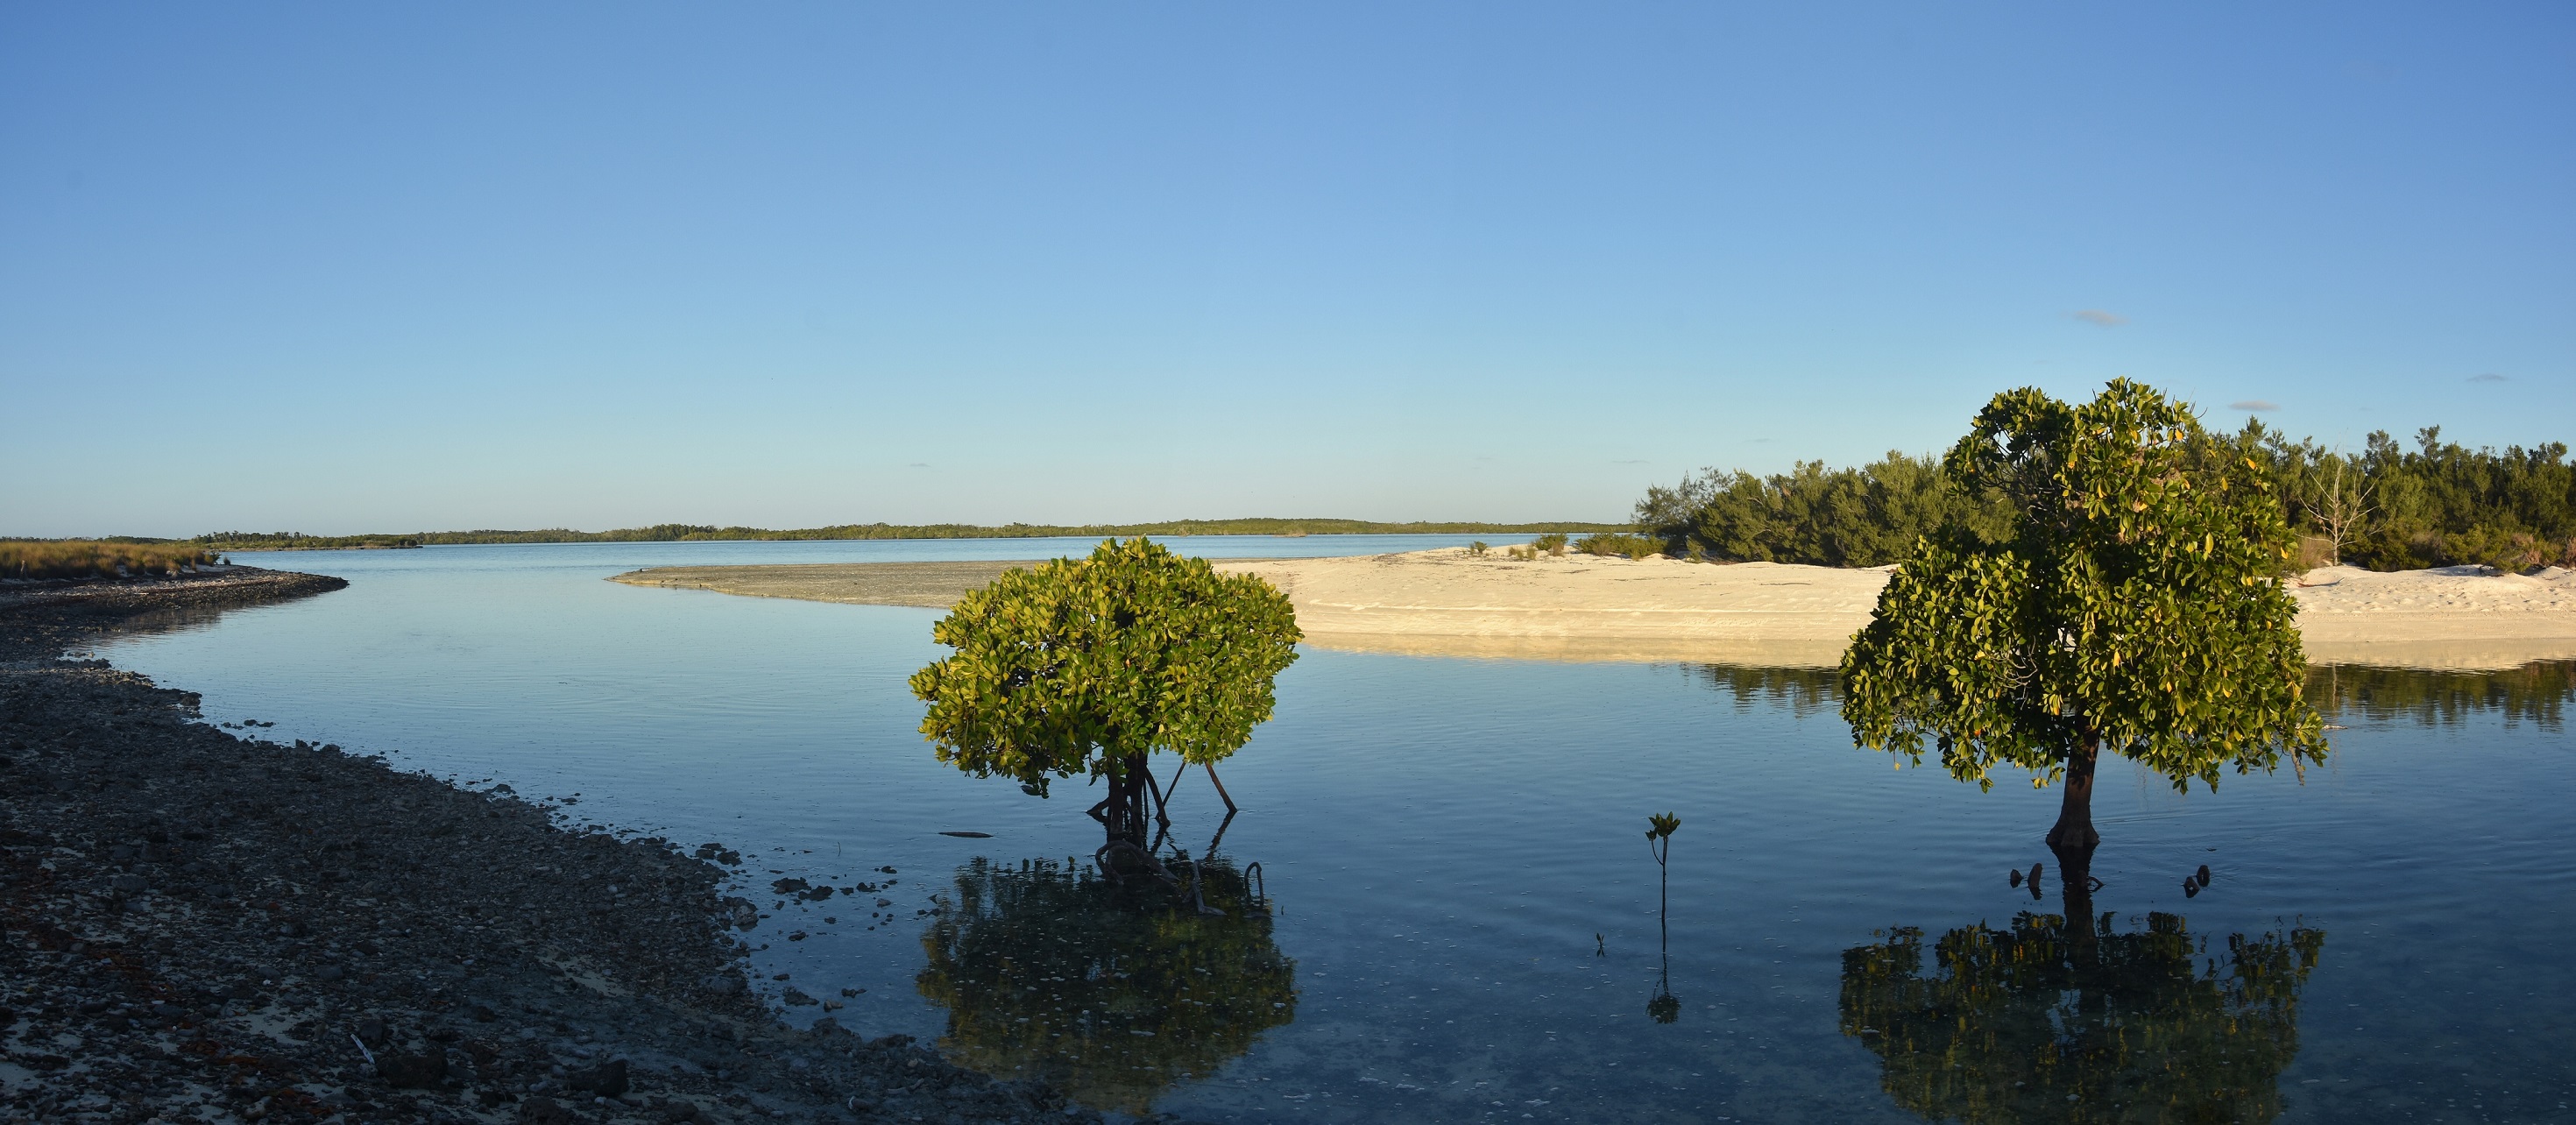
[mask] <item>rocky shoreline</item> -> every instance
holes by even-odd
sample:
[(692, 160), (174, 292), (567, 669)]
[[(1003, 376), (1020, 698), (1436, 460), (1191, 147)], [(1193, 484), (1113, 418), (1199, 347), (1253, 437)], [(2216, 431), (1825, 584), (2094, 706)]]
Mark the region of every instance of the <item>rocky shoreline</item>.
[(88, 584), (0, 594), (0, 1122), (638, 1122), (1100, 1121), (1053, 1090), (959, 1069), (903, 1035), (866, 1039), (823, 1019), (810, 1032), (785, 1027), (747, 985), (737, 922), (758, 917), (751, 903), (722, 894), (724, 849), (568, 830), (508, 792), (470, 792), (325, 745), (265, 742), (196, 722), (197, 698), (98, 662), (62, 659), (65, 648), (110, 629), (168, 627), (232, 608), (313, 595), (346, 585), (337, 579), (243, 568), (217, 576)]

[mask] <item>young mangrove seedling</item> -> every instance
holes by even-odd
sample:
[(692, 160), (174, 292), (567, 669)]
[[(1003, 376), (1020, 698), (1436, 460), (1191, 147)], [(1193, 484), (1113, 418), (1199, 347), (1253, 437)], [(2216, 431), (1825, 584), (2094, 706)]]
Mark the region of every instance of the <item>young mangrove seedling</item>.
[(1650, 827), (1645, 831), (1651, 850), (1663, 874), (1663, 888), (1662, 901), (1668, 904), (1668, 862), (1671, 837), (1678, 828), (1680, 822), (1677, 815), (1672, 813), (1650, 815)]
[(1646, 832), (1651, 851), (1658, 862), (1661, 881), (1659, 892), (1659, 927), (1662, 949), (1662, 964), (1655, 995), (1651, 998), (1648, 1007), (1649, 1015), (1658, 1023), (1676, 1023), (1680, 1012), (1680, 1003), (1669, 988), (1669, 944), (1668, 901), (1670, 840), (1680, 823), (1676, 813), (1650, 815), (1650, 826)]

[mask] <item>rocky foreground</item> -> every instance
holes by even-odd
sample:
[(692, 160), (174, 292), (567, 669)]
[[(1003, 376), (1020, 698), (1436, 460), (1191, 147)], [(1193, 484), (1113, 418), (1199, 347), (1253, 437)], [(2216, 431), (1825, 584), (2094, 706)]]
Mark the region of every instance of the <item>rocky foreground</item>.
[(962, 1070), (901, 1035), (868, 1040), (823, 1019), (810, 1033), (784, 1027), (748, 989), (735, 923), (757, 921), (752, 903), (722, 895), (724, 849), (563, 831), (544, 810), (505, 793), (468, 792), (324, 745), (281, 745), (195, 723), (197, 698), (97, 662), (60, 659), (63, 649), (99, 632), (327, 591), (340, 579), (240, 569), (220, 576), (0, 591), (0, 1122), (100, 1121), (874, 1122), (1100, 1121), (1051, 1090)]

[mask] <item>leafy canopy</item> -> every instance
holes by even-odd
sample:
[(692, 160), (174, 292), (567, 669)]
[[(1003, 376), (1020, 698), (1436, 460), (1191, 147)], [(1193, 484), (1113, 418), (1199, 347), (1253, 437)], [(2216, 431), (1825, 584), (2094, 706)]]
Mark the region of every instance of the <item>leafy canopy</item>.
[(934, 628), (933, 637), (957, 652), (921, 669), (909, 680), (912, 691), (930, 705), (920, 730), (938, 744), (938, 758), (979, 776), (1006, 775), (1044, 792), (1050, 776), (1120, 776), (1125, 758), (1166, 748), (1193, 764), (1214, 763), (1237, 751), (1274, 709), (1273, 677), (1294, 659), (1299, 632), (1289, 600), (1258, 577), (1220, 575), (1204, 560), (1181, 557), (1142, 538), (1104, 542), (1084, 560), (1055, 560), (1032, 570), (1014, 570), (966, 596)]
[(2069, 405), (2027, 388), (1997, 395), (1944, 460), (1943, 473), (1965, 495), (2002, 494), (2014, 507), (2010, 533), (1993, 540), (1953, 521), (1920, 541), (1882, 592), (1872, 622), (1857, 635), (1843, 662), (1844, 713), (1861, 745), (1919, 759), (1928, 737), (1953, 777), (1989, 786), (1988, 771), (1999, 762), (2043, 772), (2035, 786), (2060, 777), (2068, 756), (2097, 746), (2133, 758), (2183, 786), (2195, 776), (2214, 788), (2221, 766), (2269, 770), (2281, 756), (2323, 761), (2322, 719), (2301, 698), (2304, 664), (2292, 600), (2275, 579), (2292, 545), (2266, 474), (2249, 458), (2205, 433), (2188, 407), (2136, 382), (2115, 380), (2089, 404)]

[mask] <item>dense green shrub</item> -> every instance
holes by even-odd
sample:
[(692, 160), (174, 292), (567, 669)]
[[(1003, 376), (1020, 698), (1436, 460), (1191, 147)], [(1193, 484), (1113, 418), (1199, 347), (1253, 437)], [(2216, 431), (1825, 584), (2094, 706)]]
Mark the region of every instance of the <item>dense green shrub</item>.
[(1637, 508), (1638, 525), (1665, 540), (1672, 553), (1689, 557), (1695, 550), (1721, 562), (1765, 561), (1833, 566), (1877, 566), (1898, 562), (1918, 538), (1954, 516), (1990, 541), (2006, 535), (2012, 514), (1999, 498), (1962, 496), (1941, 474), (1939, 460), (1892, 451), (1881, 461), (1856, 469), (1826, 469), (1822, 462), (1799, 462), (1793, 472), (1765, 477), (1710, 469), (1671, 488), (1653, 488)]
[(1609, 557), (1623, 557), (1633, 560), (1640, 560), (1663, 552), (1665, 545), (1661, 539), (1651, 536), (1623, 533), (1605, 532), (1588, 535), (1573, 542), (1572, 549), (1581, 553)]
[(2344, 562), (2384, 571), (2470, 563), (2517, 571), (2549, 564), (2576, 565), (2576, 465), (2566, 461), (2566, 443), (2474, 450), (2439, 440), (2439, 426), (2418, 431), (2416, 450), (2405, 450), (2383, 430), (2369, 435), (2364, 453), (2353, 455), (2320, 447), (2312, 440), (2294, 442), (2254, 421), (2236, 436), (2240, 449), (2268, 467), (2295, 529), (2334, 541)]
[[(2301, 537), (2299, 568), (2338, 561), (2382, 571), (2474, 563), (2515, 571), (2546, 565), (2576, 566), (2576, 469), (2565, 443), (2477, 450), (2439, 441), (2438, 426), (2418, 431), (2416, 449), (2405, 450), (2384, 431), (2371, 434), (2363, 453), (2345, 453), (2250, 422), (2232, 438), (2237, 454), (2252, 460), (2271, 478), (2288, 523)], [(1989, 542), (2009, 535), (2016, 515), (1995, 496), (1967, 497), (1944, 482), (1937, 459), (1892, 452), (1879, 462), (1857, 468), (1827, 469), (1822, 462), (1800, 462), (1792, 472), (1762, 477), (1740, 471), (1705, 470), (1673, 487), (1652, 487), (1636, 509), (1637, 524), (1681, 557), (1871, 567), (1897, 562), (1920, 536), (1953, 514)]]

